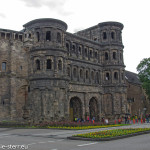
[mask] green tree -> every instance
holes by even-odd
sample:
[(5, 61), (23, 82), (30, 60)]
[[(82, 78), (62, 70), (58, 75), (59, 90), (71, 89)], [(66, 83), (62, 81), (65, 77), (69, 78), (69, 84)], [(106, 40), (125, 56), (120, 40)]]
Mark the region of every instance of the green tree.
[(141, 61), (137, 67), (138, 74), (141, 82), (142, 82), (142, 85), (145, 90), (149, 100), (150, 100), (150, 56), (149, 58), (145, 58)]

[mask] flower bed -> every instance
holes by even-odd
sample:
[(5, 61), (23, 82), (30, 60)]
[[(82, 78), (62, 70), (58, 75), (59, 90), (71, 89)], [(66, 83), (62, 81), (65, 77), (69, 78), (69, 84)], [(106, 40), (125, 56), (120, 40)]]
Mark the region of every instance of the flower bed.
[(40, 128), (59, 129), (77, 130), (91, 129), (102, 128), (112, 127), (123, 126), (128, 125), (126, 124), (122, 124), (108, 125), (104, 125), (99, 122), (91, 123), (93, 122), (68, 122), (64, 121), (60, 122), (56, 122), (52, 121), (54, 122), (46, 122), (37, 124), (29, 125), (18, 124), (16, 123), (17, 124), (0, 123), (0, 127), (8, 127), (23, 128), (38, 128), (36, 129)]
[(47, 128), (51, 128), (60, 129), (67, 129), (78, 130), (91, 129), (102, 128), (113, 127), (122, 126), (118, 124), (116, 125), (104, 125), (106, 126), (102, 125), (100, 126), (96, 126), (90, 125), (92, 126), (76, 126), (78, 127), (72, 126), (68, 127), (64, 126), (56, 126), (58, 127), (54, 126), (47, 126)]
[(122, 124), (108, 125), (103, 125), (99, 123), (95, 123), (83, 122), (84, 123), (80, 122), (46, 122), (48, 123), (44, 123), (37, 125), (36, 126), (40, 128), (49, 128), (64, 129), (68, 129), (77, 130), (90, 129), (101, 128), (112, 127), (123, 126), (126, 124)]
[(104, 139), (118, 137), (126, 136), (131, 135), (136, 135), (136, 133), (142, 133), (146, 132), (144, 133), (149, 132), (150, 134), (150, 128), (131, 128), (127, 129), (123, 129), (107, 130), (103, 131), (95, 132), (90, 133), (82, 134), (73, 135), (73, 137), (80, 137), (84, 138), (97, 139)]

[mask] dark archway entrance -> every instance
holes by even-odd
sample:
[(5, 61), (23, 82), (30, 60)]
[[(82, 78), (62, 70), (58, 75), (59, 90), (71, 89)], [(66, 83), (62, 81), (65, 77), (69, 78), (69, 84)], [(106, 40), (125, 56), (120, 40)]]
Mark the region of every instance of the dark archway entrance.
[(74, 121), (76, 117), (77, 118), (81, 118), (82, 116), (82, 105), (81, 100), (77, 97), (73, 97), (72, 99), (71, 97), (70, 104), (70, 117), (71, 121)]
[(94, 116), (96, 121), (97, 119), (98, 121), (98, 105), (97, 101), (94, 97), (90, 99), (89, 106), (90, 119), (92, 119)]

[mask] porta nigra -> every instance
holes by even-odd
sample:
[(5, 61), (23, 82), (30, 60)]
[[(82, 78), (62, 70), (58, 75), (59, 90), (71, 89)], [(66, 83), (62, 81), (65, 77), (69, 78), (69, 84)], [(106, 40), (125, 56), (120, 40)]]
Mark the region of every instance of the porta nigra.
[(123, 59), (123, 51), (122, 34), (123, 24), (116, 22), (103, 22), (89, 28), (73, 34), (67, 32), (67, 24), (60, 20), (48, 18), (44, 18), (31, 21), (23, 25), (23, 31), (16, 31), (5, 29), (0, 29), (0, 100), (0, 120), (29, 121), (34, 123), (44, 121), (54, 121), (69, 120), (73, 121), (76, 117), (86, 119), (87, 115), (91, 118), (95, 117), (97, 121), (104, 117), (109, 119), (113, 119), (116, 117), (123, 116), (127, 111), (127, 88), (125, 80), (125, 67)]

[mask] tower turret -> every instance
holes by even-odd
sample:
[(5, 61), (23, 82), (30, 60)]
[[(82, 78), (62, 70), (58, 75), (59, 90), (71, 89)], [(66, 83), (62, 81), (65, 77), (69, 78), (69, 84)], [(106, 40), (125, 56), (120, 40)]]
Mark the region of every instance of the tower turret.
[(64, 47), (65, 32), (67, 29), (67, 24), (62, 21), (54, 19), (45, 18), (43, 19), (39, 19), (31, 21), (24, 25), (25, 29), (25, 39), (24, 43), (29, 49), (30, 60), (29, 65), (30, 70), (29, 71), (29, 79), (30, 87), (29, 102), (32, 107), (31, 115), (34, 121), (43, 120), (53, 120), (55, 115), (55, 119), (59, 120), (64, 114), (64, 110), (60, 108), (64, 105), (65, 98), (66, 86), (65, 69), (66, 56), (67, 56), (66, 50)]
[[(107, 100), (108, 95), (111, 94), (112, 96), (112, 113), (114, 116), (115, 117), (119, 117), (116, 115), (120, 114), (124, 114), (126, 112), (126, 108), (124, 104), (123, 106), (122, 103), (126, 104), (126, 96), (125, 98), (126, 93), (125, 78), (124, 80), (125, 72), (125, 66), (123, 60), (123, 49), (124, 47), (122, 43), (122, 38), (121, 34), (122, 32), (123, 26), (121, 23), (115, 22), (104, 22), (98, 24), (99, 28), (100, 36), (100, 40), (102, 53), (103, 65), (103, 85), (106, 98)], [(117, 108), (121, 106), (121, 110)]]
[(104, 23), (99, 23), (98, 26), (99, 26), (100, 38), (100, 43), (103, 44), (119, 45), (122, 45), (122, 37), (121, 33), (122, 35), (123, 24), (122, 24), (118, 22), (102, 22)]

